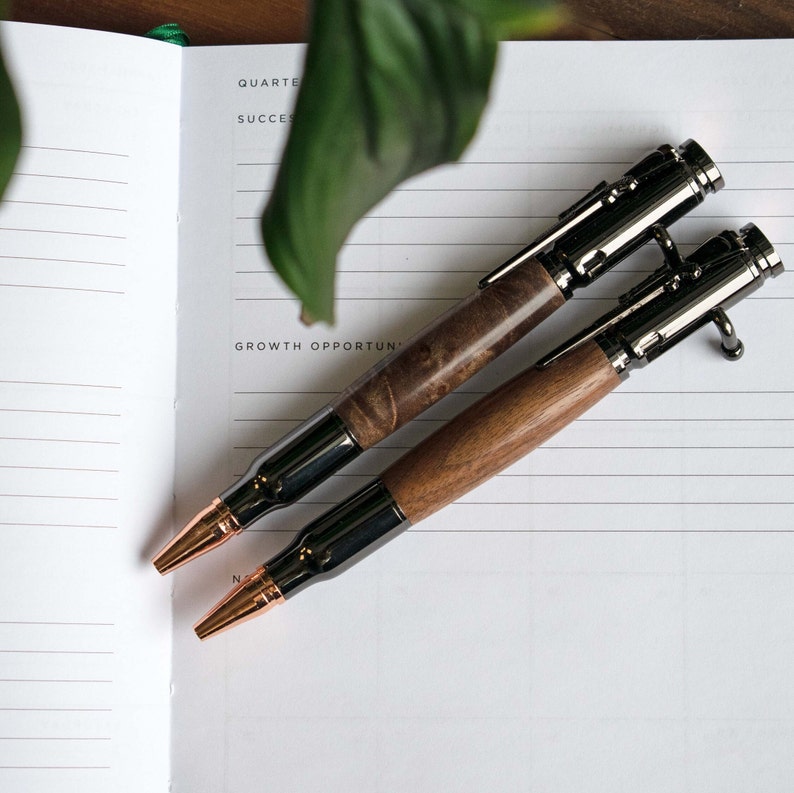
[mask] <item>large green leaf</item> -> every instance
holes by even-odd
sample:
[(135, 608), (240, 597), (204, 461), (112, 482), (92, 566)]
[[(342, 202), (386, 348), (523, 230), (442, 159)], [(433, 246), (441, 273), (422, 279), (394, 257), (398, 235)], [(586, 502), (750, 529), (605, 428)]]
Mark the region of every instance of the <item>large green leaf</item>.
[(457, 159), (473, 136), (487, 99), (499, 38), (548, 24), (554, 12), (549, 0), (318, 0), (315, 4), (302, 84), (297, 100), (294, 119), (270, 201), (261, 220), (264, 241), (272, 265), (302, 302), (305, 319), (332, 322), (336, 255), (356, 222), (401, 181), (430, 167)]
[[(0, 196), (1, 198), (11, 177), (19, 153), (21, 141), (21, 124), (19, 108), (15, 94), (0, 52)], [(5, 4), (0, 3), (0, 18), (4, 18)]]

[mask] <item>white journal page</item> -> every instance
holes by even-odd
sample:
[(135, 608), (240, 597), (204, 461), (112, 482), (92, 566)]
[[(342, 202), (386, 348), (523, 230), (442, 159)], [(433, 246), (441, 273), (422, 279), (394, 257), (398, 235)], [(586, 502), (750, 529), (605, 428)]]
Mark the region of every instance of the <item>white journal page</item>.
[(154, 41), (49, 27), (4, 25), (3, 42), (25, 115), (24, 148), (0, 210), (0, 526), (3, 542), (0, 567), (0, 788), (14, 793), (167, 791), (170, 663), (170, 604), (167, 591), (153, 585), (148, 555), (170, 519), (173, 484), (173, 408), (175, 376), (176, 198), (177, 187), (180, 49)]
[[(263, 617), (200, 644), (190, 627), (236, 580), (270, 557), (304, 524), (372, 477), (432, 429), (615, 304), (617, 296), (661, 262), (651, 245), (565, 306), (548, 324), (450, 397), (291, 508), (281, 511), (175, 574), (174, 790), (180, 793), (231, 791), (252, 786), (287, 791), (631, 791), (788, 791), (794, 783), (794, 686), (790, 672), (794, 648), (793, 368), (788, 365), (794, 276), (785, 273), (731, 311), (747, 350), (739, 363), (728, 363), (715, 352), (715, 329), (705, 329), (630, 379), (586, 416), (524, 460), (329, 583), (318, 584)], [(267, 266), (256, 223), (274, 176), (300, 66), (297, 47), (186, 51), (185, 126), (178, 444), (178, 510), (185, 520), (242, 474), (252, 458), (321, 406), (388, 350), (476, 287), (476, 280), (514, 253), (602, 179), (614, 180), (651, 148), (695, 137), (722, 168), (727, 187), (671, 230), (685, 253), (711, 235), (755, 221), (786, 261), (793, 252), (791, 184), (794, 180), (794, 46), (785, 41), (738, 43), (525, 43), (505, 46), (488, 115), (464, 161), (409, 181), (358, 225), (339, 258), (338, 321), (334, 328), (300, 326), (297, 306)]]

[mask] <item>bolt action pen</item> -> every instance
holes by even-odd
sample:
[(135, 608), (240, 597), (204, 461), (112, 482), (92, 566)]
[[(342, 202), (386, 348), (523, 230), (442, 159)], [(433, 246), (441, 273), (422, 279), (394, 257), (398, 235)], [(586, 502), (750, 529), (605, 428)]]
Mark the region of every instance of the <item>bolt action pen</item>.
[(449, 310), (360, 377), (327, 406), (257, 458), (239, 480), (200, 512), (153, 558), (154, 566), (163, 574), (223, 543), (274, 509), (294, 502), (335, 472), (448, 394), (519, 340), (568, 300), (575, 289), (587, 285), (651, 239), (655, 225), (669, 226), (723, 186), (723, 179), (715, 163), (696, 142), (689, 139), (677, 148), (666, 144), (651, 152), (613, 184), (601, 183), (563, 214), (550, 229), (480, 282), (479, 289)]
[(634, 367), (648, 363), (713, 319), (721, 333), (723, 354), (738, 359), (743, 349), (724, 310), (784, 269), (773, 247), (756, 227), (749, 223), (739, 234), (728, 230), (704, 243), (686, 259), (682, 259), (663, 227), (656, 235), (665, 253), (665, 264), (633, 290), (622, 296), (617, 307), (550, 355), (477, 402), (387, 468), (381, 476), (306, 526), (289, 545), (237, 585), (195, 625), (196, 633), (203, 639), (262, 612), (300, 592), (307, 586), (340, 573), (390, 539), (473, 489), (540, 445), (611, 392)]

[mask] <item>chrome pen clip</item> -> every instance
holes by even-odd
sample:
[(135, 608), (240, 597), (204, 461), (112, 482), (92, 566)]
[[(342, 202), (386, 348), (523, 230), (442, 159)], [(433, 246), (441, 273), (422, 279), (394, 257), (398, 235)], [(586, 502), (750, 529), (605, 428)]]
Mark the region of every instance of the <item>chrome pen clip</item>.
[(539, 256), (565, 296), (569, 298), (574, 288), (588, 284), (651, 239), (655, 226), (668, 226), (702, 202), (707, 194), (719, 190), (725, 183), (716, 165), (697, 142), (688, 140), (678, 147), (663, 145), (646, 156), (614, 183), (602, 182), (562, 214), (554, 225), (517, 254), (497, 268), (479, 282), (480, 289), (489, 286), (532, 257)]
[(684, 259), (663, 227), (654, 228), (654, 235), (664, 254), (665, 263), (637, 286), (620, 297), (617, 307), (539, 361), (536, 366), (543, 369), (587, 341), (594, 340), (604, 349), (619, 374), (624, 377), (632, 367), (648, 363), (704, 325), (713, 321), (720, 331), (722, 353), (729, 359), (739, 359), (744, 348), (724, 310), (762, 285), (767, 278), (776, 276), (783, 271), (783, 265), (773, 246), (757, 227), (750, 222), (738, 233), (727, 230), (705, 242)]

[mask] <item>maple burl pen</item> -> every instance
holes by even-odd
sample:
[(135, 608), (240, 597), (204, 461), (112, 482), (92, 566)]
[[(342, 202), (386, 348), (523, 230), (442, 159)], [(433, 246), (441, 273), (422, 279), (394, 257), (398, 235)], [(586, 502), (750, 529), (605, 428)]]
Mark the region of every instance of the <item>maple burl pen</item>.
[(739, 358), (743, 349), (724, 310), (784, 269), (774, 249), (756, 227), (749, 223), (740, 233), (726, 231), (703, 244), (686, 259), (682, 259), (663, 228), (656, 233), (665, 253), (665, 265), (620, 299), (617, 308), (537, 364), (474, 404), (402, 457), (368, 485), (309, 524), (290, 545), (243, 580), (195, 625), (196, 634), (203, 639), (267, 610), (310, 585), (340, 573), (390, 539), (471, 490), (530, 452), (611, 392), (634, 366), (646, 364), (705, 324), (714, 321), (722, 334), (722, 349), (727, 358)]
[(332, 474), (451, 392), (534, 328), (570, 298), (574, 289), (587, 285), (650, 240), (657, 225), (668, 226), (701, 203), (707, 194), (722, 188), (723, 179), (716, 165), (697, 142), (688, 140), (678, 147), (663, 145), (646, 156), (614, 183), (602, 182), (564, 213), (553, 227), (481, 281), (476, 291), (424, 328), (354, 382), (332, 402), (254, 460), (246, 473), (195, 517), (152, 559), (156, 568), (163, 574), (221, 544), (272, 510), (294, 502)]

